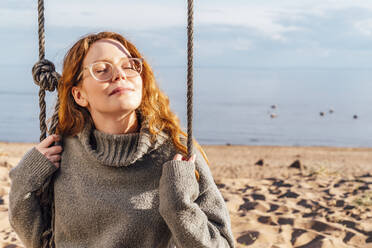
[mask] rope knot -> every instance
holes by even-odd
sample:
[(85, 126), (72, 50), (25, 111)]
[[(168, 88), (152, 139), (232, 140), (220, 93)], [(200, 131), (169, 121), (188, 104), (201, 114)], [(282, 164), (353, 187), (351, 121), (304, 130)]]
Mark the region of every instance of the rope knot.
[(46, 90), (52, 92), (57, 88), (60, 77), (59, 73), (55, 71), (55, 67), (53, 63), (48, 60), (44, 59), (42, 59), (35, 64), (32, 69), (32, 73), (35, 84), (39, 86), (41, 89)]

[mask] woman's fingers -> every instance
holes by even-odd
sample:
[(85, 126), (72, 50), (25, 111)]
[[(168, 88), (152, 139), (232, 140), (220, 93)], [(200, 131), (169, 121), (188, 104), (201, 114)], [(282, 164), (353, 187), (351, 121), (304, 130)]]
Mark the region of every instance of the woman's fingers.
[(181, 160), (191, 162), (195, 163), (196, 157), (196, 155), (194, 154), (187, 160), (188, 159), (184, 157), (180, 154), (176, 154), (173, 159), (174, 160)]
[(59, 162), (61, 160), (61, 156), (59, 155), (52, 155), (54, 156), (49, 156), (48, 158), (51, 162), (56, 163), (54, 162)]
[(63, 149), (62, 148), (61, 146), (51, 146), (53, 147), (45, 148), (37, 148), (41, 154), (42, 153), (44, 156), (48, 157), (61, 153)]
[(59, 168), (60, 163), (58, 162), (54, 162), (53, 164), (58, 168)]
[(60, 162), (61, 158), (60, 154), (63, 150), (62, 146), (58, 145), (56, 145), (52, 146), (53, 143), (60, 140), (60, 136), (54, 134), (49, 136), (37, 145), (37, 146), (34, 147), (41, 153), (57, 167), (59, 167)]
[(182, 160), (182, 155), (180, 154), (176, 154), (173, 159), (174, 160)]
[(60, 140), (60, 136), (55, 134), (51, 135), (46, 138), (42, 141), (40, 142), (39, 147), (42, 148), (46, 148), (51, 146), (55, 141), (59, 141)]
[(52, 155), (61, 153), (63, 149), (62, 150), (62, 146), (51, 146), (53, 147), (46, 148), (47, 154)]

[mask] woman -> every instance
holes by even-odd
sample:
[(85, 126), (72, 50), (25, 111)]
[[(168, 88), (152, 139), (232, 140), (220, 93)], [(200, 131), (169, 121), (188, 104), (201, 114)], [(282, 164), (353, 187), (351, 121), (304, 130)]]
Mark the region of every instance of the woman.
[[(18, 165), (9, 172), (12, 183), (9, 198), (9, 218), (11, 225), (27, 248), (41, 247), (40, 239), (43, 228), (39, 202), (35, 194), (48, 177), (55, 173), (54, 190), (55, 222), (54, 227), (56, 248), (70, 248), (87, 247), (91, 248), (130, 247), (234, 247), (229, 215), (222, 196), (215, 184), (201, 148), (194, 151), (194, 156), (187, 160), (182, 157), (186, 155), (185, 139), (176, 116), (170, 111), (168, 98), (158, 88), (150, 67), (135, 47), (119, 34), (106, 32), (85, 36), (77, 42), (65, 56), (61, 81), (59, 85), (59, 98), (60, 102), (58, 131), (59, 135), (52, 135), (26, 153)], [(62, 146), (51, 146), (54, 141), (63, 140), (63, 153)]]

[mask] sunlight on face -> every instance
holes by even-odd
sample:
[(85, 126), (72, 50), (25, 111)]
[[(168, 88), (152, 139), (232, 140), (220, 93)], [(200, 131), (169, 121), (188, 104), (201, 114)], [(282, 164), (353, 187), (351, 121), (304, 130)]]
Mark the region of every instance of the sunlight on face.
[(86, 101), (86, 108), (90, 111), (91, 115), (122, 115), (131, 112), (140, 106), (142, 97), (142, 79), (140, 75), (128, 77), (122, 67), (122, 61), (126, 61), (130, 55), (126, 48), (119, 41), (108, 39), (104, 39), (96, 42), (91, 46), (83, 62), (83, 68), (87, 68), (92, 64), (101, 61), (109, 62), (113, 65), (112, 72), (112, 77), (106, 81), (97, 81), (91, 74), (88, 68), (83, 71), (83, 79), (81, 89), (82, 97), (85, 97)]

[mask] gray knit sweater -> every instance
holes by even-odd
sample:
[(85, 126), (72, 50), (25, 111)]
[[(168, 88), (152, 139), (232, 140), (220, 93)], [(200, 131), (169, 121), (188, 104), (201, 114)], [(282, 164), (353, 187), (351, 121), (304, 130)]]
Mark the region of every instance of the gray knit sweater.
[[(59, 170), (35, 148), (27, 152), (17, 166), (10, 171), (11, 185), (9, 196), (9, 222), (27, 248), (41, 248), (40, 239), (43, 224), (41, 219), (40, 206), (35, 193), (52, 173), (57, 173), (54, 186), (55, 202), (55, 242), (57, 248), (139, 248), (154, 247), (163, 248), (230, 247), (234, 247), (229, 214), (222, 196), (215, 184), (208, 166), (199, 151), (195, 149), (197, 155), (195, 164), (191, 162), (172, 160), (175, 154), (179, 153), (166, 133), (161, 132), (155, 141), (151, 141), (147, 125), (141, 125), (140, 132), (118, 135), (114, 135), (103, 133), (88, 125), (78, 136), (63, 138), (64, 149)], [(200, 173), (200, 181), (196, 180), (194, 169)]]

